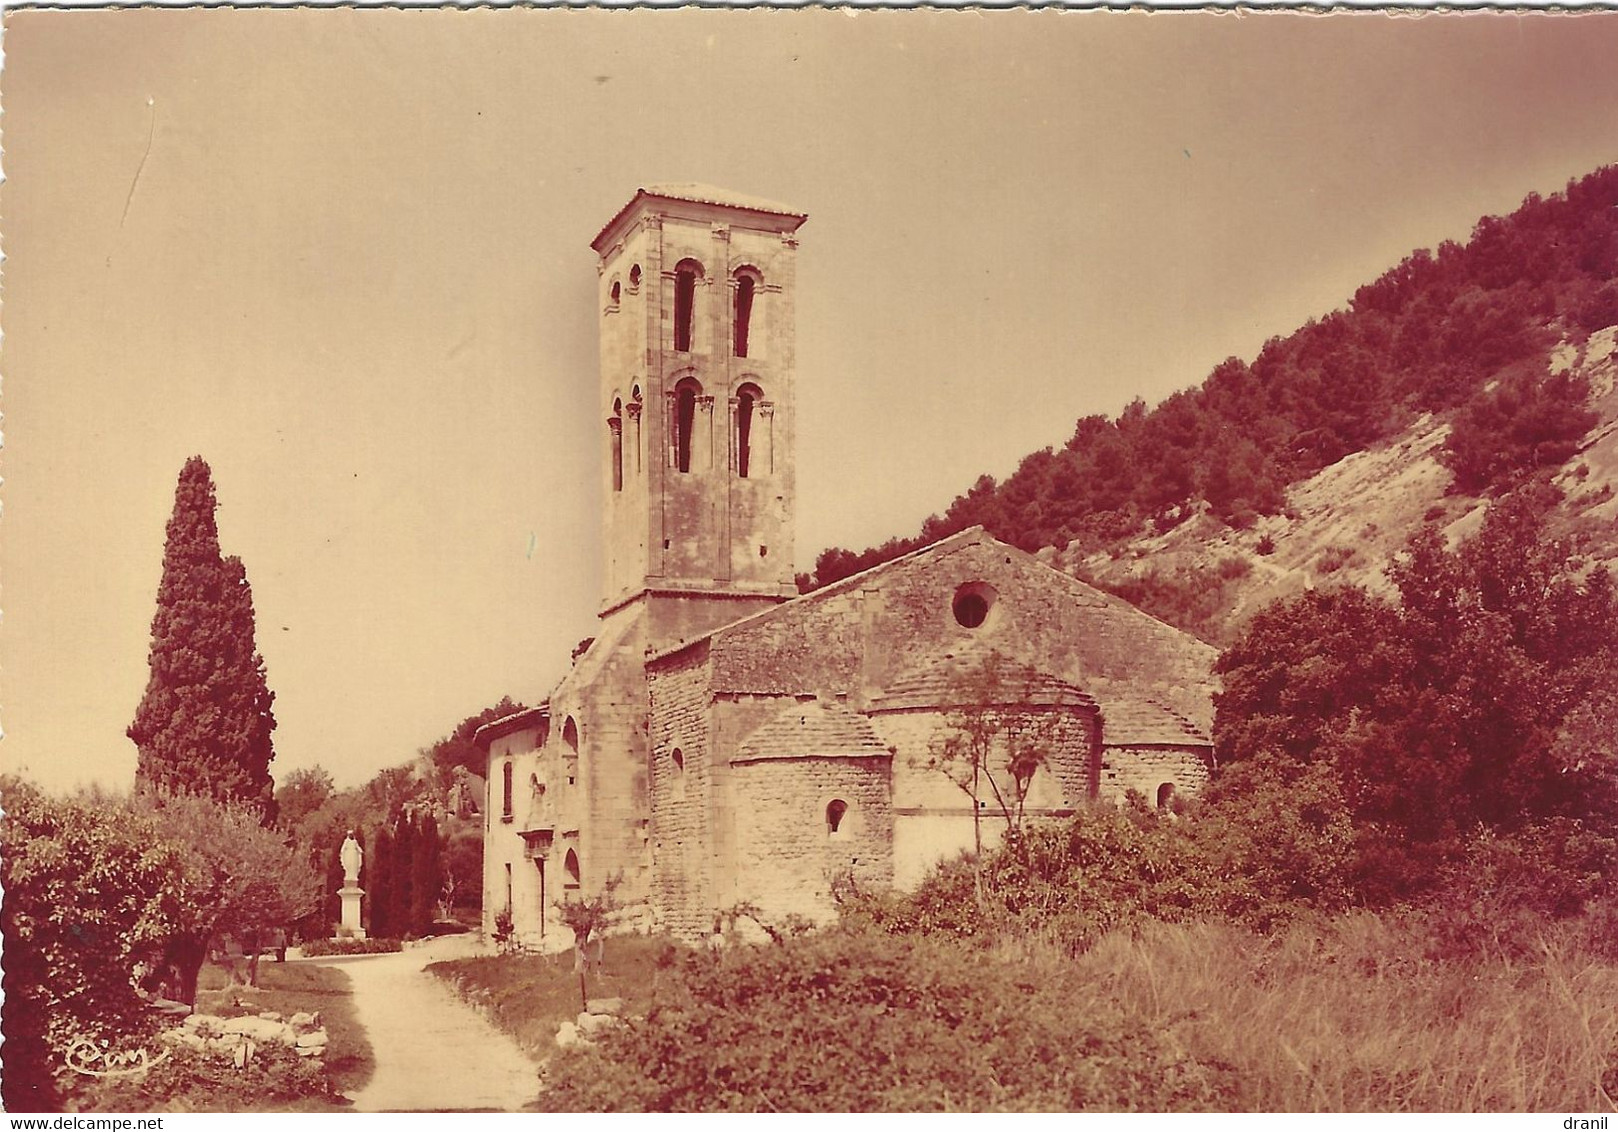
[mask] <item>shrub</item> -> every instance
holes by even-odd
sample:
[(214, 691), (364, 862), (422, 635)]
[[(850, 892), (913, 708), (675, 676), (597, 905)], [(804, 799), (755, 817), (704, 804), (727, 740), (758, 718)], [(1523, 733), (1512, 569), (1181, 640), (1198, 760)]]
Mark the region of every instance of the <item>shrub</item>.
[(16, 778), (3, 779), (5, 818), (0, 827), (0, 859), (3, 863), (4, 1003), (0, 1009), (5, 1039), (4, 1105), (11, 1111), (57, 1110), (65, 1083), (62, 1058), (71, 1043), (81, 1038), (107, 1042), (115, 1052), (150, 1035), (156, 1022), (135, 986), (138, 970), (155, 960), (186, 918), (197, 879), (193, 861), (153, 823), (106, 799), (55, 800)]
[(1273, 554), (1276, 548), (1276, 543), (1273, 535), (1269, 533), (1264, 533), (1256, 544), (1255, 551), (1259, 556), (1269, 556)]
[(609, 1111), (839, 1111), (1144, 1109), (1158, 1111), (1229, 1107), (1236, 1085), (1224, 1067), (1188, 1056), (1151, 1028), (1133, 1022), (1099, 995), (1076, 1010), (1065, 980), (1031, 980), (1023, 967), (974, 955), (944, 941), (832, 930), (759, 947), (737, 946), (715, 952), (671, 951), (646, 1015), (604, 1036), (598, 1050), (566, 1050), (549, 1064), (539, 1102), (544, 1110)]
[(237, 1067), (229, 1057), (173, 1046), (168, 1057), (142, 1075), (125, 1078), (79, 1078), (84, 1084), (73, 1097), (75, 1109), (106, 1112), (196, 1111), (236, 1112), (294, 1105), (302, 1101), (331, 1099), (332, 1093), (324, 1067), (318, 1058), (299, 1058), (289, 1047), (273, 1042), (260, 1045), (245, 1066)]
[(311, 940), (302, 945), (303, 954), (307, 957), (316, 957), (392, 953), (402, 951), (402, 943), (399, 939), (376, 938), (354, 939), (356, 938)]

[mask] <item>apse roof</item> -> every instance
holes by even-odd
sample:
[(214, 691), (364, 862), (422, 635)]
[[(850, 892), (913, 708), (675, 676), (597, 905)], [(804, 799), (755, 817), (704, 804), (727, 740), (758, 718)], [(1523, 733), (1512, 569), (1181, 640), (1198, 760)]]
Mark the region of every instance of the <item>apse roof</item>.
[(891, 750), (878, 736), (867, 717), (841, 705), (822, 701), (792, 704), (761, 725), (739, 744), (731, 761), (736, 762), (814, 757), (870, 757), (891, 755)]

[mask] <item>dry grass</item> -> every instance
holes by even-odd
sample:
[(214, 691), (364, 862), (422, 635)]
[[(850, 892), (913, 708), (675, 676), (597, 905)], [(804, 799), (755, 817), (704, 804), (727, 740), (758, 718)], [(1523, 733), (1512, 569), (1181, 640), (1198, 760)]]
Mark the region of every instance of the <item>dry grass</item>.
[(1042, 967), (1076, 987), (1076, 997), (1103, 996), (1167, 1035), (1193, 1056), (1230, 1065), (1243, 1085), (1237, 1108), (1250, 1111), (1611, 1111), (1616, 1105), (1603, 1086), (1618, 1063), (1618, 967), (1589, 953), (1567, 933), (1551, 935), (1528, 961), (1501, 956), (1441, 961), (1426, 957), (1419, 928), (1365, 914), (1293, 930), (1269, 940), (1227, 926), (1153, 924), (1137, 933), (1109, 935), (1079, 960), (1061, 958), (1051, 949), (1025, 941), (1006, 954)]

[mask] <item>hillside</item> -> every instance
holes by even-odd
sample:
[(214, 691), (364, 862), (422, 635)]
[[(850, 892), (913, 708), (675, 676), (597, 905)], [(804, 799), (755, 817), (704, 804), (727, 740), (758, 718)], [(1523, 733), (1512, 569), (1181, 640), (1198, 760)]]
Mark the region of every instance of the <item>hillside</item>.
[(1268, 342), (1254, 360), (1226, 359), (1199, 387), (1173, 395), (1152, 409), (1138, 400), (1115, 419), (1083, 417), (1064, 446), (1031, 453), (1003, 483), (985, 475), (916, 534), (859, 552), (830, 547), (801, 587), (821, 586), (974, 524), (1108, 588), (1218, 643), (1254, 604), (1330, 576), (1374, 580), (1381, 562), (1423, 521), (1441, 521), (1459, 533), (1476, 520), (1481, 501), (1532, 477), (1556, 476), (1570, 496), (1564, 507), (1568, 529), (1599, 526), (1599, 513), (1576, 522), (1612, 484), (1611, 328), (1618, 323), (1618, 166), (1608, 166), (1572, 183), (1561, 195), (1531, 196), (1511, 216), (1480, 219), (1467, 243), (1420, 250), (1357, 292), (1348, 307)]
[[(1451, 424), (1426, 413), (1389, 440), (1349, 455), (1288, 488), (1284, 509), (1239, 531), (1216, 519), (1206, 507), (1165, 533), (1141, 535), (1098, 550), (1075, 543), (1038, 552), (1046, 562), (1118, 594), (1215, 644), (1225, 644), (1245, 618), (1271, 601), (1326, 582), (1349, 582), (1384, 591), (1390, 588), (1382, 568), (1426, 522), (1438, 523), (1453, 544), (1477, 531), (1490, 496), (1456, 490), (1454, 473), (1442, 462)], [(1587, 381), (1597, 422), (1579, 441), (1576, 451), (1560, 464), (1539, 470), (1565, 494), (1553, 530), (1596, 561), (1618, 566), (1618, 325), (1597, 331), (1581, 347), (1564, 341), (1553, 353), (1551, 364)]]

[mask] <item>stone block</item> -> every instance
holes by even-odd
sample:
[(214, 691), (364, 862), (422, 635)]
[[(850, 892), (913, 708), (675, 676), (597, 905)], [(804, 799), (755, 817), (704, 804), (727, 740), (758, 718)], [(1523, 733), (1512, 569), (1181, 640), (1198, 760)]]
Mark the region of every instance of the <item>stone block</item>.
[(555, 1039), (556, 1044), (559, 1048), (566, 1049), (578, 1044), (584, 1040), (575, 1023), (566, 1020), (559, 1027)]
[(300, 1035), (296, 1040), (296, 1047), (300, 1049), (313, 1048), (322, 1048), (328, 1044), (328, 1035), (324, 1028)]
[(605, 1031), (619, 1024), (619, 1019), (612, 1015), (602, 1014), (581, 1013), (577, 1017), (575, 1025), (578, 1032), (585, 1038), (593, 1038)]
[(282, 1022), (277, 1022), (258, 1017), (239, 1017), (225, 1020), (221, 1028), (226, 1035), (239, 1034), (259, 1043), (277, 1041), (289, 1046), (295, 1044), (296, 1038), (291, 1028)]
[(622, 1013), (624, 1004), (622, 999), (617, 997), (590, 1000), (587, 1013), (591, 1015), (611, 1015), (616, 1016)]

